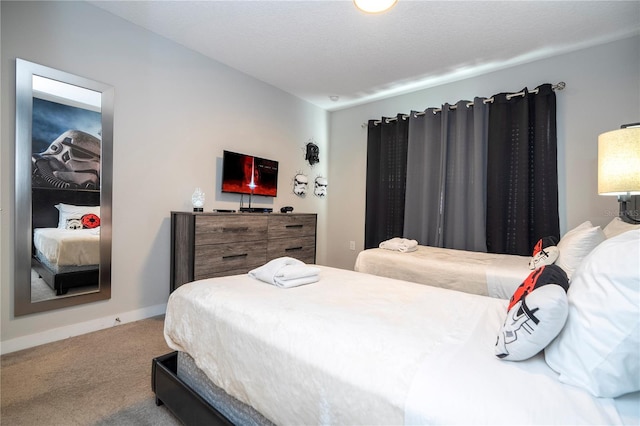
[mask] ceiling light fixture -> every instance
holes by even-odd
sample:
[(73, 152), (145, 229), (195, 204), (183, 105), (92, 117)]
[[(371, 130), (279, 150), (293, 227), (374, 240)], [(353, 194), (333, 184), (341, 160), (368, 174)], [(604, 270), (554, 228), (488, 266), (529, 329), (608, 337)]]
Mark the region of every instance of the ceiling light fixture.
[(360, 10), (366, 13), (373, 14), (382, 13), (387, 11), (393, 7), (397, 2), (397, 0), (354, 0), (355, 6)]

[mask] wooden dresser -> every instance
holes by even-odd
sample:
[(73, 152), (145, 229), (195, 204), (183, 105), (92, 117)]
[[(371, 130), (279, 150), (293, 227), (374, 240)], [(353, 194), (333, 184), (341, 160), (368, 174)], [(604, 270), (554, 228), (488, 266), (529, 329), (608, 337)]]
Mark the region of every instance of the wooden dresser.
[(281, 213), (211, 213), (171, 212), (171, 292), (183, 284), (194, 280), (245, 273), (273, 259), (284, 256), (293, 257), (310, 264), (315, 263), (316, 253), (316, 214)]

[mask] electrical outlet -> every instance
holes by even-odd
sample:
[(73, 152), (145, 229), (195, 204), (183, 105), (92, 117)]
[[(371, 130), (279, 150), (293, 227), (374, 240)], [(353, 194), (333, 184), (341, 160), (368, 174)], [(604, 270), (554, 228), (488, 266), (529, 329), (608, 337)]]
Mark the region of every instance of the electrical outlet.
[(349, 249), (355, 251), (355, 241), (350, 241), (349, 244)]

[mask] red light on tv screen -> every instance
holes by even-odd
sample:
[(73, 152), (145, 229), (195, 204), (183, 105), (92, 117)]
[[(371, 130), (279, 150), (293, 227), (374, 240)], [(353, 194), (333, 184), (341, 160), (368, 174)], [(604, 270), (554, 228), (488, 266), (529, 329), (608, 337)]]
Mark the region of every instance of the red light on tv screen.
[(273, 197), (277, 196), (278, 161), (276, 161), (228, 151), (224, 151), (223, 156), (223, 161), (222, 182), (221, 191), (235, 193), (260, 195)]

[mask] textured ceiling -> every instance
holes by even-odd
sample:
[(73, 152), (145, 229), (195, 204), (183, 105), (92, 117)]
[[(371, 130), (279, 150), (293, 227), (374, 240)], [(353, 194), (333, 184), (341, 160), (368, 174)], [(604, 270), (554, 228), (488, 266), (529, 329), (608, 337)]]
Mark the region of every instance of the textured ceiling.
[[(640, 1), (416, 1), (400, 0), (392, 10), (384, 14), (366, 15), (356, 9), (351, 0), (263, 1), (89, 1), (94, 5), (191, 49), (328, 110), (334, 110), (467, 77), (640, 33)], [(339, 96), (338, 101), (332, 101), (329, 96)]]

